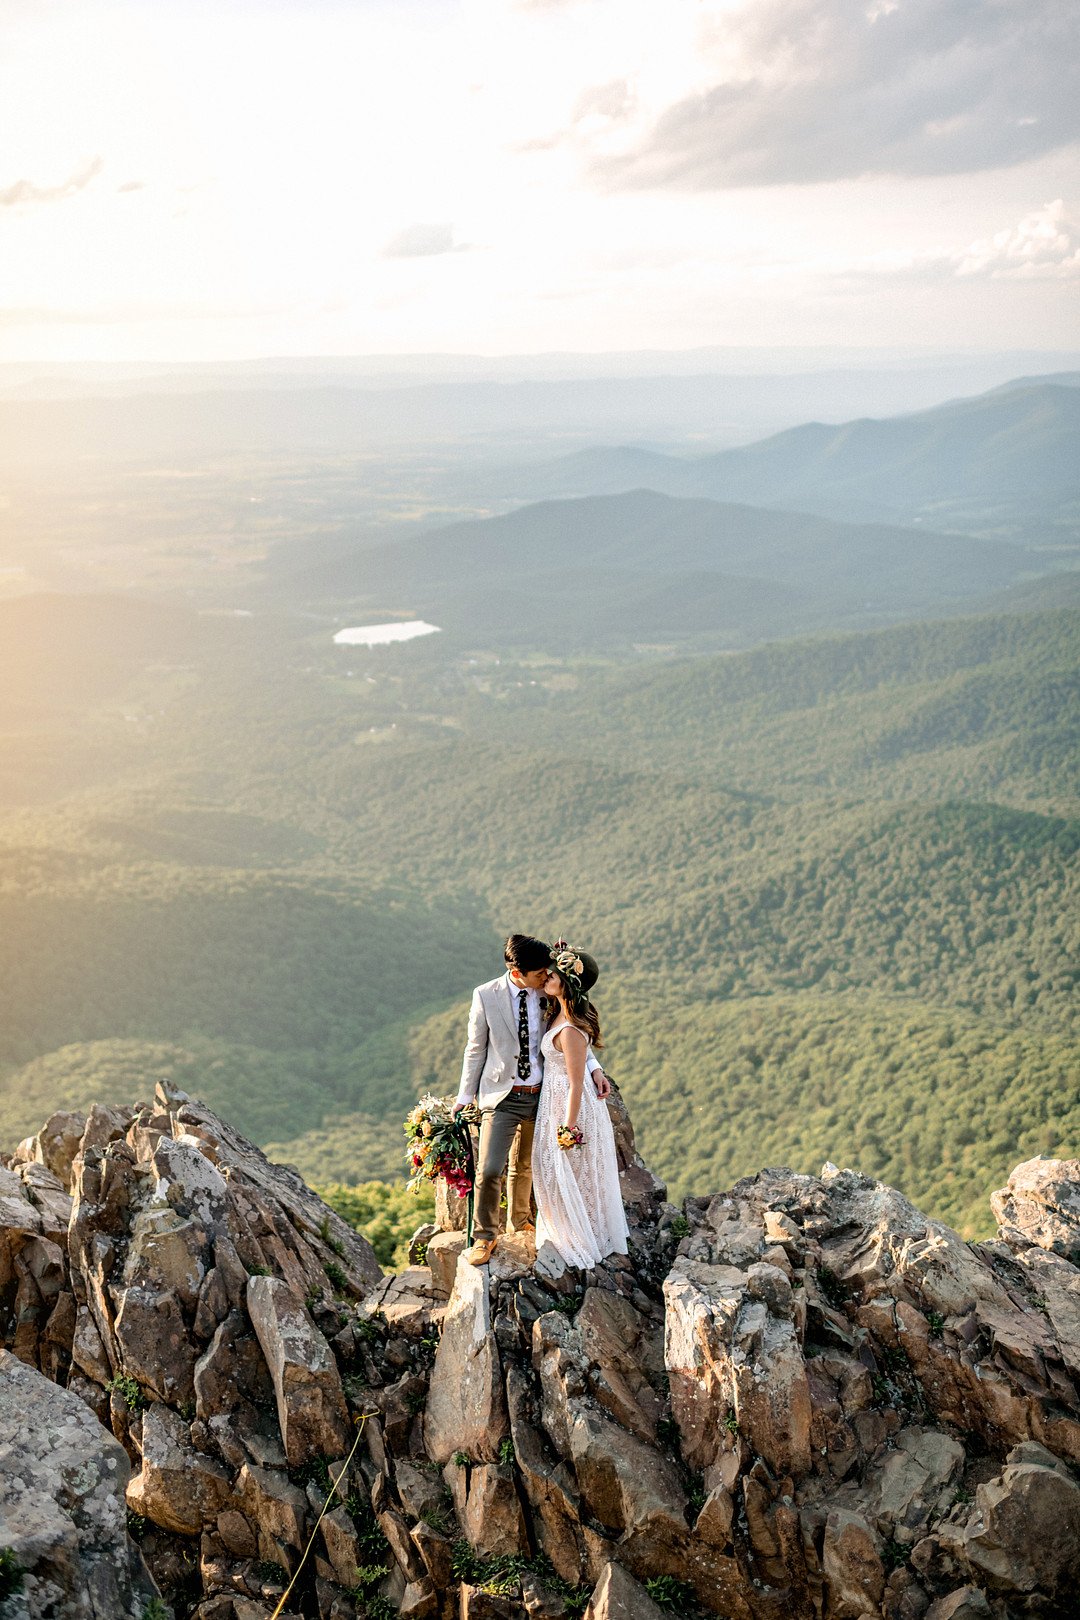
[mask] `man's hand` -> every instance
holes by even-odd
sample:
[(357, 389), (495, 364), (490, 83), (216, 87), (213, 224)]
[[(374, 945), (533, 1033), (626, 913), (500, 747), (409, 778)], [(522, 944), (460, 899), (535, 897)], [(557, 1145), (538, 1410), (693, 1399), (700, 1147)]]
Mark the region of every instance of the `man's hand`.
[(592, 1076), (596, 1089), (597, 1094), (600, 1099), (606, 1099), (611, 1091), (611, 1085), (606, 1075), (602, 1069), (598, 1068), (592, 1071)]
[(459, 1113), (469, 1106), (469, 1103), (458, 1100), (453, 1104), (452, 1111), (452, 1119), (456, 1119)]

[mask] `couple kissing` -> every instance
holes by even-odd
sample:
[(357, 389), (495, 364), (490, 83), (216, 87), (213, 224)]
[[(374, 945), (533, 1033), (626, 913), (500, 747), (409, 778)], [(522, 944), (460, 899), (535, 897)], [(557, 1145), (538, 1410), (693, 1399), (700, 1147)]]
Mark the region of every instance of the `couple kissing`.
[(589, 994), (600, 973), (593, 957), (559, 939), (553, 947), (529, 935), (511, 934), (504, 947), (505, 973), (474, 990), (466, 1046), (454, 1114), (476, 1101), (481, 1117), (475, 1192), (474, 1242), (466, 1257), (474, 1265), (485, 1265), (496, 1247), (503, 1177), (507, 1176), (508, 1229), (512, 1232), (533, 1232), (532, 1201), (535, 1195), (537, 1247), (549, 1241), (568, 1265), (590, 1270), (610, 1253), (626, 1253), (627, 1236), (612, 1126), (605, 1101), (610, 1085), (594, 1052), (603, 1046), (598, 1016)]

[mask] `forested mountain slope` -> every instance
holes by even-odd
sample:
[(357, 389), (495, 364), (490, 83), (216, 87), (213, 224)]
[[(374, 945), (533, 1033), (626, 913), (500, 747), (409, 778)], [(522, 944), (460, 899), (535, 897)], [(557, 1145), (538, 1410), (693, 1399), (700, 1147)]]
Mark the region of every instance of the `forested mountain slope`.
[(677, 499), (645, 489), (632, 492), (526, 506), (502, 516), (456, 523), (402, 540), (355, 550), (276, 585), (274, 593), (313, 603), (350, 603), (369, 617), (416, 613), (471, 647), (539, 647), (574, 652), (646, 642), (696, 647), (745, 646), (763, 638), (850, 625), (871, 626), (918, 614), (950, 612), (1027, 577), (1039, 567), (1023, 548), (1009, 544), (734, 505), (703, 499)]
[[(457, 657), (435, 639), (386, 652), (330, 649), (325, 632), (237, 623), (244, 655), (231, 657), (217, 633), (185, 640), (183, 670), (147, 668), (77, 712), (74, 686), (44, 715), (8, 722), (4, 758), (36, 760), (35, 795), (6, 792), (0, 839), (0, 971), (7, 990), (0, 1072), (0, 1125), (15, 1138), (57, 1103), (125, 1096), (168, 1073), (213, 1100), (317, 1179), (396, 1174), (400, 1118), (419, 1087), (455, 1085), (469, 987), (498, 968), (500, 934), (512, 927), (570, 934), (600, 957), (608, 1060), (631, 1102), (649, 1153), (680, 1191), (733, 1176), (767, 1155), (812, 1170), (823, 1154), (890, 1177), (963, 1222), (1018, 1151), (1074, 1151), (1077, 1129), (1077, 690), (1080, 613), (1063, 610), (929, 623), (765, 646), (746, 653), (663, 663)], [(124, 735), (111, 776), (63, 774), (70, 737), (93, 737)]]

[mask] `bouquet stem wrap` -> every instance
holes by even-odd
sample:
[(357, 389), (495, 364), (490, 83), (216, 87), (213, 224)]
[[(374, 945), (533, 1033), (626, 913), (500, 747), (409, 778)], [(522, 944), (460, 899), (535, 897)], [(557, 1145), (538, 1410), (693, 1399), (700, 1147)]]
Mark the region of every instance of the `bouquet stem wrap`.
[(473, 1242), (475, 1182), (475, 1161), (471, 1129), (467, 1123), (459, 1119), (455, 1123), (455, 1128), (461, 1140), (470, 1184), (466, 1199), (466, 1235), (467, 1245), (471, 1247)]

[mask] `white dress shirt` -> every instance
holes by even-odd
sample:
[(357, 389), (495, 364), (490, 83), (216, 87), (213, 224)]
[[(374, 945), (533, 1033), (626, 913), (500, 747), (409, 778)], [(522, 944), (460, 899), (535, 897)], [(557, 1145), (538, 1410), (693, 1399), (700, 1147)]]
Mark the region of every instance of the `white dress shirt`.
[(508, 970), (505, 979), (511, 1003), (511, 1022), (516, 1031), (519, 1024), (519, 1001), (521, 990), (525, 990), (529, 1032), (530, 1073), (527, 1080), (521, 1080), (520, 1084), (536, 1085), (542, 1081), (543, 1060), (540, 1051), (540, 1043), (543, 1032), (540, 1008), (541, 995), (539, 991), (515, 984)]

